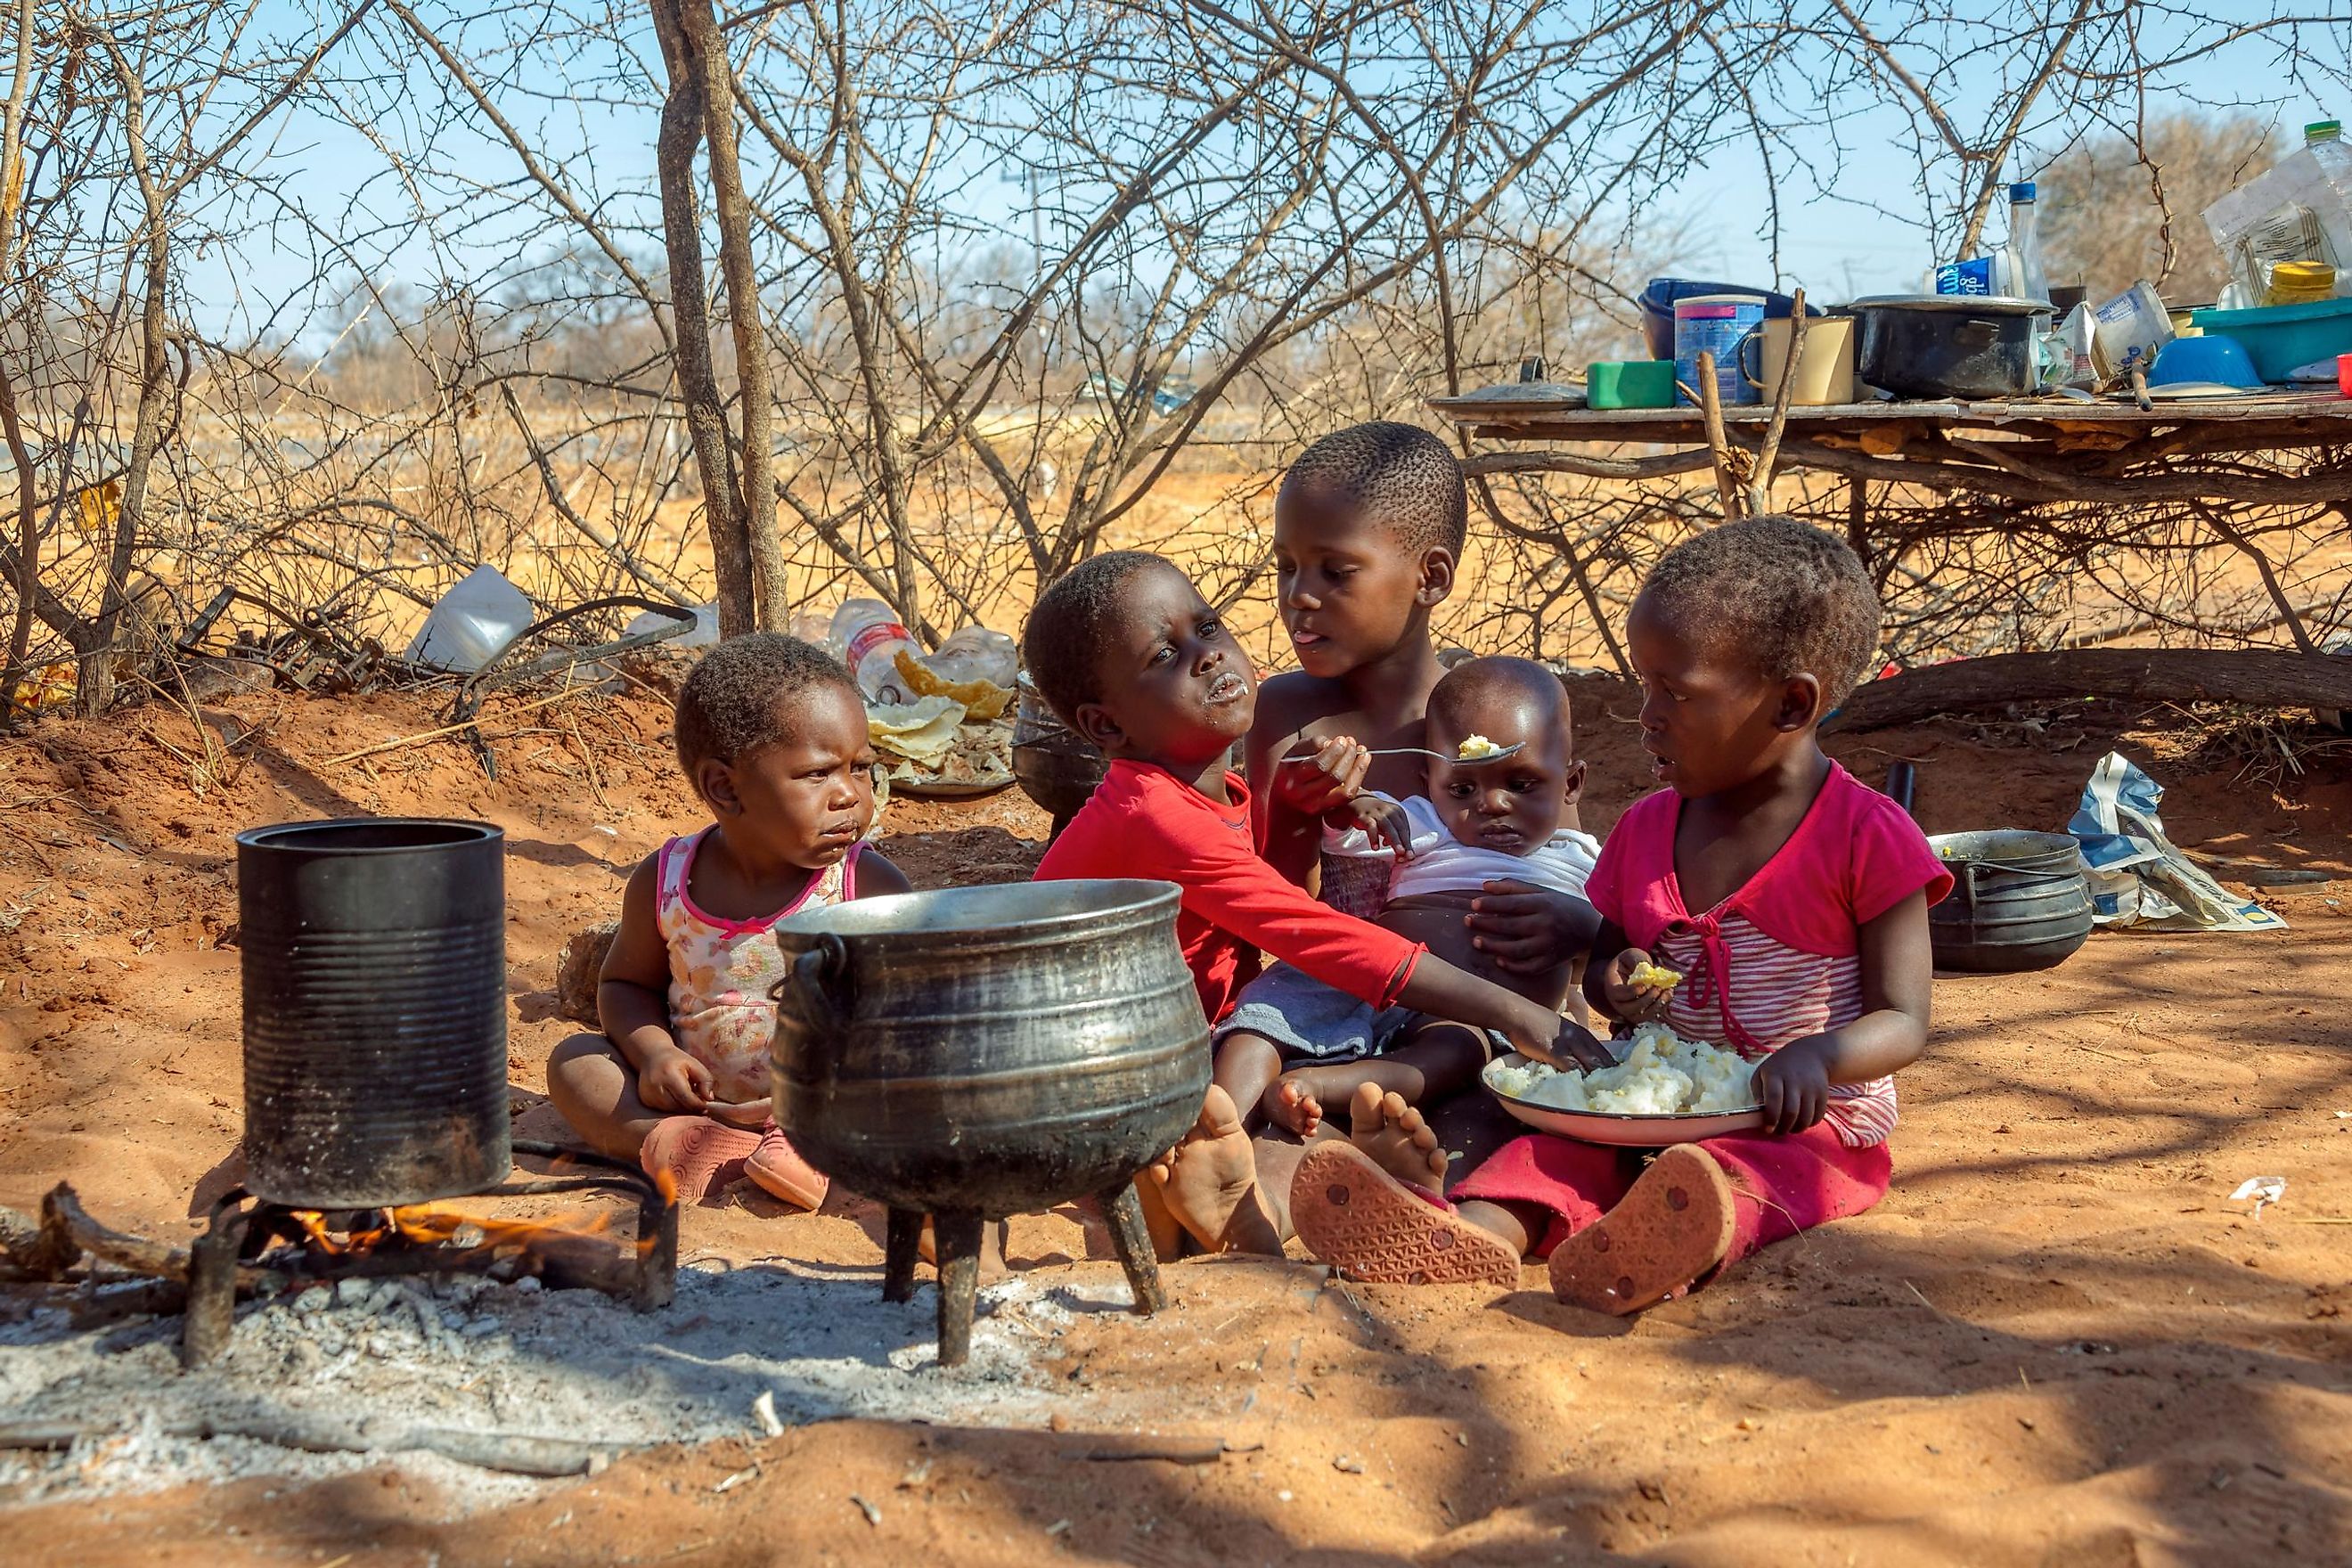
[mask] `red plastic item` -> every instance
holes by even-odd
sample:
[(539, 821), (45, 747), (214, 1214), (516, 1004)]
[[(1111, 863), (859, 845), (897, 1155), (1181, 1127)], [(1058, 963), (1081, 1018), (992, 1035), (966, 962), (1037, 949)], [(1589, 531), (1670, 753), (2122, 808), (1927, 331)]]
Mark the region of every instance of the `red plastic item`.
[(2338, 355), (2336, 362), (2339, 391), (2344, 397), (2352, 400), (2352, 354)]

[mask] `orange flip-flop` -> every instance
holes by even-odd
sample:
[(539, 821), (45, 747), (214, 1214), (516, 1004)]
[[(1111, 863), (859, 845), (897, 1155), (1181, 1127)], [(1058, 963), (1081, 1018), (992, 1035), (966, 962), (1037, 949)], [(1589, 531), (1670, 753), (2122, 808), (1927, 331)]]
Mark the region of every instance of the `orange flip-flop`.
[(813, 1213), (822, 1205), (829, 1190), (829, 1179), (801, 1156), (772, 1121), (768, 1123), (760, 1137), (756, 1147), (745, 1161), (745, 1173), (754, 1184), (775, 1197)]
[(647, 1133), (640, 1151), (641, 1165), (650, 1176), (667, 1171), (675, 1186), (677, 1203), (701, 1203), (714, 1188), (721, 1188), (733, 1179), (727, 1167), (732, 1166), (739, 1174), (745, 1160), (760, 1147), (760, 1134), (746, 1130), (730, 1127), (699, 1115), (666, 1116)]
[(1608, 1214), (1557, 1247), (1549, 1259), (1549, 1279), (1555, 1296), (1564, 1302), (1614, 1315), (1628, 1315), (1684, 1293), (1723, 1262), (1733, 1240), (1735, 1219), (1733, 1189), (1715, 1157), (1695, 1145), (1677, 1145), (1663, 1151)]
[(1521, 1258), (1504, 1240), (1460, 1218), (1451, 1207), (1392, 1177), (1352, 1143), (1330, 1140), (1313, 1146), (1299, 1163), (1291, 1188), (1291, 1216), (1296, 1234), (1317, 1259), (1336, 1266), (1349, 1278), (1374, 1283), (1479, 1283), (1515, 1288), (1520, 1280)]

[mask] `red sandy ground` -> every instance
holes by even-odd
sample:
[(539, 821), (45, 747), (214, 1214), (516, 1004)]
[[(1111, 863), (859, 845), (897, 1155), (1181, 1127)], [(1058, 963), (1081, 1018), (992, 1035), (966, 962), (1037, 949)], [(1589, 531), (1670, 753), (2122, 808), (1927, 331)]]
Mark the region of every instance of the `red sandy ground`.
[[(2104, 936), (2050, 975), (1939, 981), (1931, 1055), (1906, 1077), (1895, 1194), (1876, 1213), (1775, 1249), (1694, 1298), (1624, 1324), (1559, 1308), (1532, 1271), (1519, 1292), (1339, 1286), (1311, 1265), (1208, 1261), (1169, 1269), (1178, 1308), (1156, 1322), (1089, 1315), (1042, 1352), (1050, 1375), (1153, 1401), (1160, 1427), (1257, 1446), (1205, 1466), (1084, 1463), (1057, 1433), (843, 1423), (638, 1456), (521, 1505), (444, 1523), (439, 1500), (391, 1466), (300, 1490), (265, 1481), (16, 1508), (0, 1525), (9, 1563), (506, 1563), (898, 1562), (1801, 1563), (2153, 1563), (2352, 1560), (2352, 1038), (2341, 996), (2352, 971), (2352, 769), (2324, 756), (2281, 789), (2192, 747), (2180, 716), (2080, 709), (2045, 725), (1940, 723), (1837, 740), (1832, 748), (1874, 782), (1893, 754), (1918, 758), (1928, 827), (2061, 826), (2095, 756), (2116, 742), (2172, 787), (2166, 816), (2182, 844), (2344, 877), (2270, 895), (2294, 929), (2273, 936)], [(229, 1161), (240, 1126), (236, 954), (216, 944), (235, 917), (232, 833), (269, 820), (365, 811), (481, 816), (508, 828), (515, 1096), (536, 1108), (545, 1052), (571, 1026), (552, 1016), (554, 954), (570, 931), (613, 912), (626, 867), (695, 816), (667, 758), (661, 704), (593, 697), (491, 720), (500, 782), (446, 741), (336, 763), (336, 755), (434, 726), (435, 710), (405, 697), (311, 702), (261, 693), (189, 715), (158, 705), (95, 724), (50, 723), (0, 751), (0, 1202), (26, 1209), (63, 1176), (98, 1214), (148, 1235), (185, 1236), (192, 1192)], [(1013, 794), (958, 807), (899, 804), (892, 850), (923, 884), (1024, 874), (1043, 821)], [(686, 1251), (879, 1266), (869, 1214), (779, 1218), (737, 1206), (688, 1213)], [(1623, 691), (1581, 689), (1579, 739), (1594, 767), (1586, 826), (1602, 829), (1643, 787)], [(1117, 1278), (1062, 1218), (1017, 1222), (1013, 1256), (1099, 1288)], [(2227, 1194), (2250, 1174), (2284, 1175), (2287, 1200), (2256, 1223)]]

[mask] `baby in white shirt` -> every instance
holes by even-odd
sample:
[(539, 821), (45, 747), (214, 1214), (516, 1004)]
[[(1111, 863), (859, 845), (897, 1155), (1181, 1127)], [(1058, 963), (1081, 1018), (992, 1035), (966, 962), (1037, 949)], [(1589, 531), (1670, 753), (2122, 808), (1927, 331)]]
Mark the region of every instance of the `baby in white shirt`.
[[(1585, 765), (1573, 757), (1569, 701), (1558, 677), (1531, 660), (1489, 657), (1466, 661), (1446, 674), (1428, 699), (1425, 744), (1442, 756), (1427, 763), (1424, 798), (1361, 795), (1325, 824), (1326, 878), (1357, 866), (1351, 883), (1385, 883), (1375, 922), (1423, 943), (1436, 955), (1556, 1009), (1567, 1003), (1577, 958), (1599, 924), (1582, 893), (1600, 847), (1577, 823)], [(1214, 1033), (1219, 1082), (1265, 1082), (1256, 1110), (1304, 1137), (1315, 1133), (1326, 1106), (1341, 1104), (1367, 1080), (1418, 1104), (1469, 1087), (1493, 1045), (1477, 1028), (1396, 1007), (1377, 1010), (1287, 965), (1277, 964), (1251, 983)], [(1571, 900), (1584, 940), (1533, 966), (1509, 967), (1474, 942), (1465, 922), (1472, 903), (1500, 879)]]

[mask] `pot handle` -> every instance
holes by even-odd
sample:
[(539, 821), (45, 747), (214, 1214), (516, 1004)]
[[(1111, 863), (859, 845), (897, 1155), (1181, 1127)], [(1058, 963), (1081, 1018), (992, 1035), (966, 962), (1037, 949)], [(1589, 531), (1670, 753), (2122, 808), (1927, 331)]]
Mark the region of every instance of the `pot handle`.
[(801, 1010), (812, 1024), (831, 1033), (841, 1029), (849, 1004), (850, 957), (845, 942), (835, 932), (816, 932), (813, 946), (794, 958), (790, 973), (771, 988), (771, 999), (782, 1004), (786, 990), (795, 991)]
[(2000, 335), (2000, 323), (1986, 320), (1970, 320), (1960, 324), (1954, 331), (1954, 340), (1961, 345), (1973, 350), (1980, 350), (1995, 342)]

